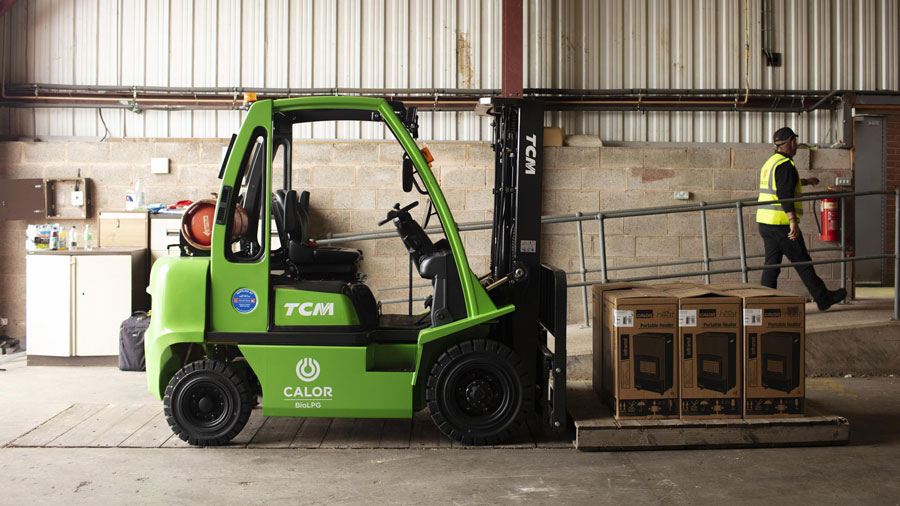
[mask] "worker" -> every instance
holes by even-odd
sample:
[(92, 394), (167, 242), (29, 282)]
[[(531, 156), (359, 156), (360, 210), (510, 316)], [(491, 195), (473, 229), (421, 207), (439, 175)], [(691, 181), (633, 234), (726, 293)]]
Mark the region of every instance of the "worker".
[[(765, 265), (781, 264), (783, 254), (792, 262), (805, 262), (811, 259), (800, 229), (799, 222), (803, 209), (803, 202), (763, 204), (757, 207), (756, 219), (765, 248)], [(777, 130), (773, 136), (775, 152), (763, 165), (760, 173), (758, 202), (767, 202), (801, 197), (802, 187), (806, 185), (814, 186), (820, 183), (817, 178), (801, 179), (793, 160), (798, 148), (797, 135), (790, 127), (784, 127)], [(821, 311), (825, 310), (846, 298), (846, 289), (828, 290), (824, 282), (816, 273), (812, 265), (794, 266), (797, 272)], [(761, 285), (776, 289), (780, 269), (772, 268), (762, 270)]]

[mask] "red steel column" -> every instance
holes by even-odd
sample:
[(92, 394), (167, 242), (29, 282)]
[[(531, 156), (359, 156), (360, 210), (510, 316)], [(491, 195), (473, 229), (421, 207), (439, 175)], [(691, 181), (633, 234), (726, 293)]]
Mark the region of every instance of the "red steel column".
[(18, 0), (0, 0), (0, 16), (1, 16), (10, 10), (14, 5), (17, 1)]
[(522, 29), (523, 11), (523, 0), (503, 0), (502, 7), (502, 67), (501, 71), (502, 87), (502, 97), (522, 98), (523, 84), (522, 56), (523, 52), (523, 33)]

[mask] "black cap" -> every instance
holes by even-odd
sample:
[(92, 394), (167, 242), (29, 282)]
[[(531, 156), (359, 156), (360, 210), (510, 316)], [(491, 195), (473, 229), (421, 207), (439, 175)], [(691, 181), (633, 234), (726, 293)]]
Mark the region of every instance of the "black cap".
[(788, 127), (784, 127), (779, 129), (775, 132), (773, 136), (773, 140), (776, 145), (781, 145), (789, 141), (793, 138), (799, 137), (792, 129)]

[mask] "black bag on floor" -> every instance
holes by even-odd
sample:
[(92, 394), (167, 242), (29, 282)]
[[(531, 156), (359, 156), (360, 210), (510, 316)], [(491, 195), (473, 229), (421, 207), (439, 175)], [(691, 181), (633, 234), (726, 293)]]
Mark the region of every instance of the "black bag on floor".
[(140, 311), (136, 311), (120, 325), (118, 368), (125, 371), (145, 371), (145, 363), (144, 337), (150, 323), (150, 318), (146, 312)]

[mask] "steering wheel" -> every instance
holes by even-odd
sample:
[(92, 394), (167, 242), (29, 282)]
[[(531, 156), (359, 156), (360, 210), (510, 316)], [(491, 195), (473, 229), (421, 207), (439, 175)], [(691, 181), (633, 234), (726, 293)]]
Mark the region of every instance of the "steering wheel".
[(405, 213), (406, 213), (409, 218), (408, 211), (419, 205), (418, 201), (415, 201), (400, 209), (399, 203), (395, 204), (392, 210), (387, 213), (387, 217), (385, 219), (378, 222), (378, 226), (382, 226)]
[(397, 232), (408, 251), (411, 255), (415, 264), (418, 267), (422, 259), (434, 254), (436, 250), (435, 246), (424, 230), (410, 215), (408, 211), (418, 205), (418, 202), (414, 202), (400, 209), (399, 203), (395, 205), (393, 209), (388, 212), (386, 219), (379, 222), (379, 226), (383, 225), (389, 221), (394, 220)]

